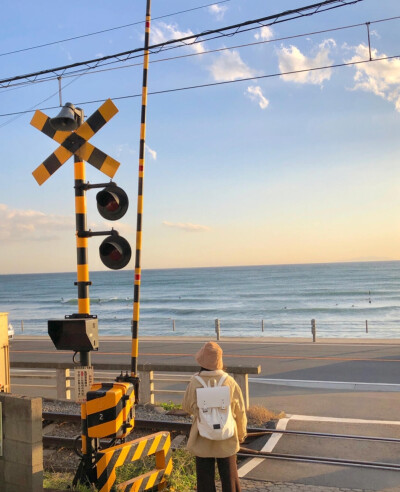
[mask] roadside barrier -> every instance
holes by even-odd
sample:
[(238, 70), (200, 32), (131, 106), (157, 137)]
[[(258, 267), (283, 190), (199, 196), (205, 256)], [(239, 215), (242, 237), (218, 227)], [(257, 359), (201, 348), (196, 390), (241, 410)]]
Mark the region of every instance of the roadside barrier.
[[(35, 396), (41, 396), (45, 393), (61, 400), (70, 400), (75, 392), (74, 377), (70, 374), (74, 367), (72, 363), (43, 362), (11, 362), (11, 390), (16, 393), (22, 393), (24, 389), (29, 389), (29, 394)], [(159, 364), (138, 364), (141, 383), (140, 402), (154, 404), (156, 400), (156, 395), (163, 395), (162, 401), (172, 395), (183, 395), (186, 385), (190, 379), (190, 375), (198, 372), (200, 367), (193, 365)], [(261, 374), (261, 365), (255, 366), (228, 366), (226, 370), (236, 380), (242, 391), (246, 407), (249, 408), (249, 397), (248, 374)], [(93, 365), (95, 370), (94, 381), (115, 381), (115, 371), (129, 371), (129, 365), (116, 363), (97, 363)], [(164, 388), (166, 383), (174, 383), (174, 389)], [(111, 375), (106, 375), (109, 370)]]

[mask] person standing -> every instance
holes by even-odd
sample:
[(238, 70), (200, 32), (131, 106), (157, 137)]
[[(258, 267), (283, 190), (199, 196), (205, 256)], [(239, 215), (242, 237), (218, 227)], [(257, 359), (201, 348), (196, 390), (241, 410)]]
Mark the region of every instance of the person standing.
[[(241, 488), (237, 470), (236, 455), (246, 435), (247, 421), (246, 412), (242, 392), (236, 381), (223, 370), (223, 351), (217, 343), (211, 341), (206, 343), (194, 357), (200, 366), (200, 371), (193, 376), (187, 387), (182, 404), (183, 410), (194, 417), (186, 449), (196, 457), (197, 492), (215, 492), (215, 461), (217, 464), (222, 486), (222, 492), (240, 492)], [(233, 435), (226, 439), (219, 440), (209, 439), (199, 434), (200, 412), (197, 399), (197, 390), (204, 386), (203, 382), (210, 387), (217, 386), (223, 377), (222, 386), (229, 386), (230, 402), (230, 407), (234, 423)]]

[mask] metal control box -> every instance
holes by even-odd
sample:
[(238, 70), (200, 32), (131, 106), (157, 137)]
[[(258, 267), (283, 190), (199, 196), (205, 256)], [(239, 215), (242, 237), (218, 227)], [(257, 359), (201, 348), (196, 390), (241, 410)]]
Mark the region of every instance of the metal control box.
[(98, 322), (97, 318), (82, 318), (72, 317), (67, 319), (57, 320), (48, 320), (48, 333), (57, 350), (87, 351), (98, 350), (99, 343), (98, 330)]
[(87, 392), (86, 411), (87, 432), (89, 438), (123, 438), (129, 434), (134, 425), (134, 406), (135, 400), (134, 387), (131, 383), (125, 382), (116, 382), (112, 383), (96, 383), (92, 385), (91, 390)]

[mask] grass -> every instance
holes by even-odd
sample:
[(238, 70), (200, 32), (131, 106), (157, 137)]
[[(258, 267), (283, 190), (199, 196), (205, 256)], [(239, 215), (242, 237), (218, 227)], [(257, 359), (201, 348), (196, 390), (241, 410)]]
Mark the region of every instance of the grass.
[(277, 420), (281, 418), (285, 417), (285, 412), (282, 411), (278, 413), (279, 412), (272, 411), (260, 405), (253, 405), (246, 411), (249, 422), (253, 425), (261, 425), (271, 420)]
[(196, 473), (195, 458), (184, 449), (176, 449), (173, 454), (173, 470), (169, 481), (170, 491), (183, 492), (188, 492), (196, 489)]
[(177, 404), (173, 403), (171, 400), (167, 402), (158, 403), (157, 406), (161, 406), (164, 410), (168, 411), (173, 410), (182, 409), (182, 405), (181, 404)]
[[(49, 488), (63, 490), (65, 490), (71, 487), (74, 476), (74, 474), (66, 472), (60, 473), (44, 471), (43, 486), (44, 489)], [(97, 490), (80, 484), (75, 488), (70, 490), (76, 492), (91, 492)]]
[[(195, 489), (196, 485), (196, 477), (195, 458), (182, 448), (174, 452), (172, 456), (173, 460), (173, 470), (170, 478), (168, 482), (168, 490), (172, 492), (189, 492)], [(116, 483), (121, 483), (154, 469), (155, 461), (154, 455), (126, 465), (116, 469), (117, 478)], [(43, 488), (51, 488), (65, 490), (72, 485), (74, 474), (70, 473), (55, 473), (45, 472), (44, 477)], [(76, 492), (91, 492), (95, 490), (80, 484), (77, 488), (70, 490)]]

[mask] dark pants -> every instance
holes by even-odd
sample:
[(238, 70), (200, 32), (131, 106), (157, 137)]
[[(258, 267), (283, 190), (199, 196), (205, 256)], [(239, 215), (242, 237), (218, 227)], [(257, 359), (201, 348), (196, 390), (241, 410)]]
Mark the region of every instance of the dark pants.
[(216, 492), (215, 479), (215, 460), (217, 464), (222, 486), (222, 492), (241, 492), (240, 484), (237, 470), (236, 455), (225, 458), (206, 458), (196, 457), (197, 488), (197, 492)]

